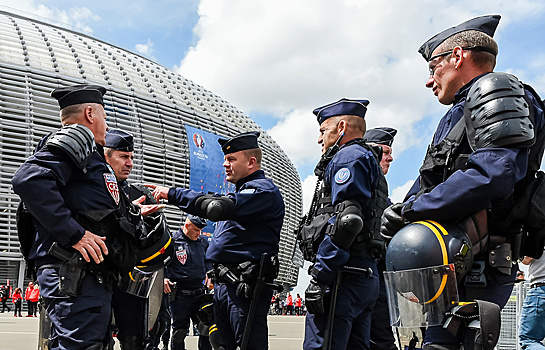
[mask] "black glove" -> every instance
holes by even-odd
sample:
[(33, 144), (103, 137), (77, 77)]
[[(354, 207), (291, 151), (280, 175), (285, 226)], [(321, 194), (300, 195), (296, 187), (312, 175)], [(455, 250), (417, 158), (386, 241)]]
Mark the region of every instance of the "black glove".
[(240, 282), (237, 286), (236, 291), (236, 295), (240, 298), (244, 298), (249, 299), (252, 297), (253, 289), (249, 284), (242, 282)]
[(383, 238), (388, 242), (392, 239), (395, 234), (402, 228), (409, 223), (401, 214), (401, 211), (403, 207), (403, 203), (396, 203), (386, 208), (383, 213), (381, 221), (381, 226), (380, 231)]
[(326, 287), (327, 286), (318, 282), (314, 279), (312, 279), (309, 284), (305, 292), (305, 304), (308, 312), (314, 314), (321, 314), (325, 313), (324, 298)]

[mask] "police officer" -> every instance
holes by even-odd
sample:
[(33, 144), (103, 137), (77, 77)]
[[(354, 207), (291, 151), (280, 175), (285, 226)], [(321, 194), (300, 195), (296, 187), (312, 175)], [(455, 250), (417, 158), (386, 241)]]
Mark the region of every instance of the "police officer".
[[(285, 209), (280, 191), (271, 180), (266, 178), (261, 168), (262, 153), (257, 140), (260, 132), (246, 132), (227, 139), (218, 139), (224, 154), (224, 165), (227, 181), (236, 185), (236, 191), (223, 196), (218, 194), (207, 194), (182, 188), (168, 188), (160, 186), (152, 186), (155, 199), (166, 199), (188, 213), (209, 219), (217, 222), (213, 237), (206, 254), (206, 260), (214, 265), (217, 281), (214, 286), (214, 315), (219, 334), (220, 345), (227, 350), (238, 347), (250, 349), (268, 349), (267, 314), (273, 289), (263, 286), (263, 282), (272, 282), (278, 272), (277, 254), (279, 249), (279, 242)], [(251, 326), (249, 332), (245, 325)]]
[[(314, 264), (310, 272), (312, 279), (306, 291), (306, 306), (308, 310), (305, 329), (304, 349), (369, 349), (369, 342), (371, 313), (379, 292), (379, 287), (376, 254), (380, 253), (381, 243), (373, 239), (379, 236), (380, 216), (387, 203), (387, 186), (376, 155), (363, 139), (366, 127), (364, 118), (369, 100), (360, 100), (343, 99), (318, 108), (313, 111), (320, 125), (320, 134), (318, 141), (322, 148), (322, 159), (319, 165), (324, 173), (323, 182), (325, 190), (322, 198), (329, 198), (329, 205), (333, 210), (326, 233), (317, 250)], [(325, 300), (334, 300), (330, 304)]]
[[(541, 139), (544, 118), (542, 101), (529, 86), (523, 85), (512, 75), (494, 72), (498, 47), (493, 36), (500, 19), (499, 14), (475, 18), (443, 31), (429, 39), (418, 49), (428, 64), (430, 73), (426, 84), (442, 104), (452, 106), (440, 121), (420, 171), (420, 175), (402, 204), (395, 204), (384, 211), (382, 231), (385, 237), (392, 237), (406, 222), (426, 219), (449, 221), (455, 223), (463, 222), (469, 217), (475, 226), (488, 228), (480, 231), (489, 235), (479, 243), (472, 240), (477, 269), (470, 272), (459, 285), (460, 300), (469, 301), (476, 299), (489, 301), (503, 307), (509, 299), (516, 272), (511, 263), (518, 256), (516, 251), (519, 228), (504, 222), (513, 208), (512, 201), (516, 185), (526, 177), (532, 178), (539, 167), (543, 150)], [(457, 349), (463, 340), (463, 332), (453, 335), (438, 325), (426, 330), (424, 349)], [(519, 110), (512, 109), (513, 105), (521, 106)]]
[(384, 176), (388, 173), (391, 162), (393, 162), (392, 150), (392, 146), (397, 130), (389, 127), (377, 127), (379, 128), (370, 129), (365, 132), (364, 139), (371, 145), (376, 146), (380, 146), (382, 150), (382, 156), (380, 162), (380, 166), (382, 169)]
[[(61, 110), (60, 116), (63, 127), (45, 141), (41, 141), (35, 153), (28, 158), (15, 174), (12, 180), (13, 187), (35, 219), (36, 232), (30, 255), (37, 267), (37, 279), (50, 317), (53, 323), (51, 349), (102, 349), (109, 324), (111, 311), (111, 283), (100, 268), (108, 258), (109, 250), (105, 238), (87, 230), (74, 218), (79, 212), (98, 209), (117, 209), (120, 203), (119, 192), (115, 175), (111, 173), (105, 161), (103, 149), (107, 127), (103, 98), (106, 88), (94, 85), (78, 85), (55, 89), (51, 94), (58, 102)], [(61, 260), (49, 251), (54, 242), (69, 250), (80, 252), (90, 268), (80, 277), (76, 288), (69, 290), (71, 297), (59, 285)]]
[[(206, 278), (206, 273), (209, 269), (205, 264), (205, 255), (209, 244), (206, 238), (201, 235), (201, 231), (207, 224), (205, 219), (192, 215), (188, 215), (184, 223), (178, 231), (173, 234), (175, 244), (176, 258), (165, 270), (164, 293), (172, 293), (170, 307), (173, 320), (172, 325), (173, 330), (172, 345), (172, 350), (185, 350), (185, 339), (190, 323), (191, 316), (196, 315), (201, 305), (202, 296), (207, 292), (203, 283)], [(211, 350), (209, 338), (203, 334), (199, 334), (199, 350)]]
[[(373, 310), (371, 325), (370, 350), (397, 350), (397, 348), (391, 326), (389, 315), (387, 299), (383, 273), (386, 270), (384, 257), (378, 260), (379, 290), (379, 295)], [(390, 165), (393, 160), (392, 153), (392, 146), (397, 130), (389, 127), (381, 127), (367, 130), (364, 136), (365, 141), (371, 145), (381, 147), (382, 151), (382, 157), (380, 163), (384, 176), (388, 173)]]
[[(112, 298), (112, 305), (115, 318), (115, 323), (118, 330), (117, 337), (123, 350), (137, 350), (144, 349), (144, 340), (146, 336), (147, 320), (147, 299), (126, 292), (120, 289), (116, 285)], [(117, 179), (121, 194), (126, 196), (131, 201), (136, 199), (141, 196), (141, 192), (129, 184), (127, 180), (133, 168), (134, 152), (134, 140), (132, 135), (124, 131), (117, 129), (109, 129), (106, 135), (106, 141), (104, 151), (105, 159), (112, 169)], [(161, 209), (163, 206), (155, 205), (148, 205), (148, 210), (152, 208), (156, 210)]]

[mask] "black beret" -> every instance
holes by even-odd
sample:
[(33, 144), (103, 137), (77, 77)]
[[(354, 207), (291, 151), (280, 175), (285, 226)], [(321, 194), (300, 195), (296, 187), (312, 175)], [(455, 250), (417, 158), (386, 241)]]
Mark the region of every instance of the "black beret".
[(196, 226), (200, 229), (201, 229), (207, 226), (207, 222), (206, 219), (190, 214), (188, 214), (187, 219)]
[(117, 129), (109, 129), (106, 135), (106, 140), (105, 147), (120, 151), (128, 152), (132, 152), (134, 149), (134, 141), (132, 135), (124, 131)]
[(218, 138), (218, 143), (222, 146), (222, 150), (225, 155), (236, 152), (249, 149), (259, 148), (257, 140), (261, 132), (253, 131), (249, 132), (241, 133), (229, 139)]
[[(464, 31), (473, 30), (479, 31), (493, 37), (501, 17), (500, 15), (487, 15), (474, 18), (460, 24), (454, 27), (449, 28), (437, 34), (425, 42), (418, 50), (422, 55), (426, 61), (430, 61), (431, 56), (434, 50), (442, 43), (451, 36)], [(496, 54), (498, 53), (490, 52)]]
[(394, 136), (397, 134), (397, 130), (389, 127), (381, 127), (367, 130), (364, 136), (365, 141), (371, 143), (375, 143), (381, 145), (386, 145), (391, 147), (394, 140)]
[(328, 118), (340, 115), (354, 115), (359, 117), (364, 118), (369, 102), (368, 100), (354, 100), (343, 98), (338, 101), (317, 108), (312, 111), (317, 117), (318, 122), (320, 125)]
[(103, 87), (98, 85), (81, 84), (83, 85), (77, 85), (59, 88), (56, 89), (51, 92), (51, 96), (57, 100), (61, 109), (71, 105), (87, 103), (97, 103), (104, 106), (103, 97), (107, 90)]

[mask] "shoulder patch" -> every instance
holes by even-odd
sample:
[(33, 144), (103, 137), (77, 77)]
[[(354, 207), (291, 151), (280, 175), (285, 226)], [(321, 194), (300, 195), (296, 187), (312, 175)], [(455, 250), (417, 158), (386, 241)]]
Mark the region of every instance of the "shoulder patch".
[(120, 199), (120, 193), (117, 181), (117, 179), (114, 174), (108, 173), (103, 173), (107, 189), (117, 205), (119, 205)]
[(340, 168), (336, 173), (334, 177), (334, 181), (338, 184), (342, 184), (346, 182), (350, 179), (351, 175), (351, 173), (349, 169), (347, 168)]
[(179, 247), (179, 248), (176, 252), (176, 256), (178, 260), (181, 264), (185, 265), (186, 262), (188, 257), (187, 251), (185, 248), (181, 247)]
[(239, 193), (244, 194), (255, 193), (256, 189), (244, 189), (239, 192)]

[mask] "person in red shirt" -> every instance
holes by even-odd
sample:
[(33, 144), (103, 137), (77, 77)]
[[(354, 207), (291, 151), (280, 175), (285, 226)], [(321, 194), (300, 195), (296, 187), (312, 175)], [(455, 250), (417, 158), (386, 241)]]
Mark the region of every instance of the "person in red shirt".
[(297, 298), (295, 300), (295, 312), (297, 316), (300, 316), (302, 312), (302, 300), (299, 294), (297, 294)]
[(40, 294), (39, 290), (39, 286), (36, 284), (31, 292), (30, 296), (30, 300), (32, 304), (32, 308), (33, 312), (32, 316), (37, 317), (36, 312), (37, 314), (37, 305), (39, 298)]
[(29, 282), (25, 292), (24, 300), (28, 301), (27, 302), (27, 308), (28, 314), (27, 312), (27, 317), (32, 317), (33, 313), (32, 309), (33, 305), (31, 301), (30, 300), (30, 295), (33, 289), (34, 289), (34, 285), (33, 282)]
[(294, 314), (294, 310), (293, 299), (290, 293), (288, 292), (286, 303), (286, 314), (292, 315)]
[(22, 317), (21, 313), (22, 307), (22, 299), (23, 297), (21, 288), (16, 288), (13, 294), (12, 295), (12, 301), (14, 304), (14, 317), (18, 317), (16, 316)]

